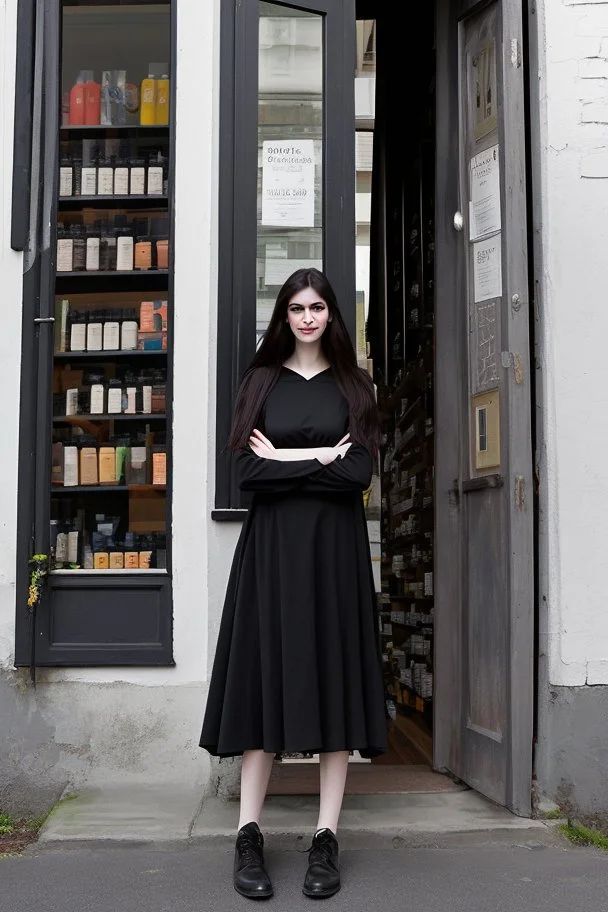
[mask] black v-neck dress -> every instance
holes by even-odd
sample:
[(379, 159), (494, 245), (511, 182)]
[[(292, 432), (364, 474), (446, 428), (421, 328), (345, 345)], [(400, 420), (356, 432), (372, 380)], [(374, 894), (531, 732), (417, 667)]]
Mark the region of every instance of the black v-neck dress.
[[(216, 757), (236, 756), (251, 748), (273, 753), (357, 750), (365, 757), (373, 757), (387, 750), (386, 720), (374, 586), (362, 495), (371, 482), (372, 460), (366, 448), (353, 444), (344, 457), (324, 467), (316, 460), (285, 462), (260, 458), (249, 449), (240, 451), (237, 458), (241, 490), (255, 493), (236, 548), (226, 594), (201, 737), (199, 745)], [(277, 448), (332, 446), (348, 431), (348, 406), (329, 368), (308, 380), (285, 367), (266, 401), (261, 428)]]

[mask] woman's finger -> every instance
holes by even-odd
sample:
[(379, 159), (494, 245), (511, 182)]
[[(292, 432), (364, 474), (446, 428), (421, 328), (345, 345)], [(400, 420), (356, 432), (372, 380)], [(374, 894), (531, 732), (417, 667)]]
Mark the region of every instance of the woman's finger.
[(260, 430), (254, 428), (252, 432), (259, 440), (271, 449), (275, 449), (272, 443)]

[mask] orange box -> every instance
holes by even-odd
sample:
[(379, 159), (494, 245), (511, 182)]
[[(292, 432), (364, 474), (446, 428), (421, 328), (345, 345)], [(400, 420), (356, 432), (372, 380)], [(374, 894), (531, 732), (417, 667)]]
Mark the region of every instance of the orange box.
[(140, 313), (139, 328), (140, 332), (156, 332), (167, 331), (167, 308), (168, 302), (165, 300), (156, 300), (154, 301), (144, 301), (140, 303)]

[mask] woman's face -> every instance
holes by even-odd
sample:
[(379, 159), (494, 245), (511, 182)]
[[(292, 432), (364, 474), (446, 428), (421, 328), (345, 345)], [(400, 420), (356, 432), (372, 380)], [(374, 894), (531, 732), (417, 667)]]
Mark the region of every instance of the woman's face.
[(307, 287), (298, 292), (290, 299), (287, 309), (287, 321), (297, 340), (303, 343), (318, 341), (322, 335), (330, 321), (328, 304), (311, 287)]

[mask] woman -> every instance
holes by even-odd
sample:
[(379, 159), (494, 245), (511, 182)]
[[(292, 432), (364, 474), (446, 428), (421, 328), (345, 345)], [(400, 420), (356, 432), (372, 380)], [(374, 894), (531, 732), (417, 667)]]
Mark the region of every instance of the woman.
[(310, 850), (303, 892), (310, 897), (331, 897), (340, 887), (336, 832), (344, 793), (349, 752), (357, 750), (366, 758), (386, 751), (386, 723), (373, 581), (362, 494), (369, 487), (379, 442), (379, 424), (373, 385), (367, 373), (360, 369), (331, 285), (321, 272), (311, 268), (297, 270), (280, 289), (266, 334), (239, 388), (228, 446), (235, 452), (240, 487), (254, 496), (235, 552), (221, 624), (200, 744), (212, 755), (222, 757), (242, 755), (239, 825), (235, 850), (234, 887), (242, 896), (267, 899), (274, 891), (265, 867), (259, 820), (275, 755), (282, 752), (320, 753), (320, 803), (318, 825)]

